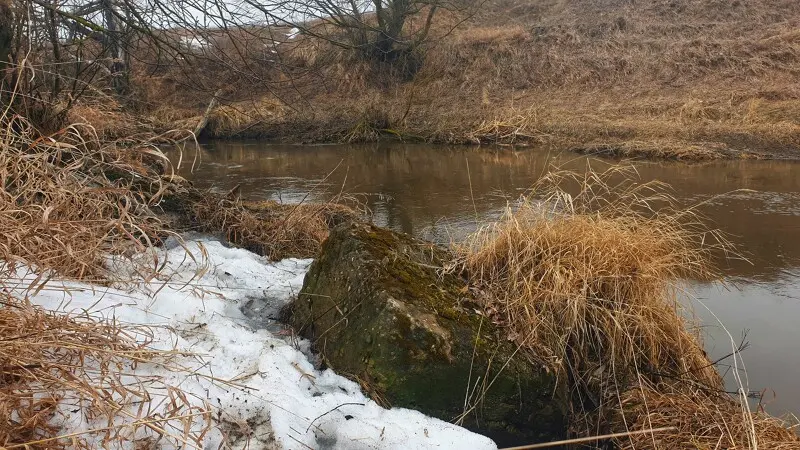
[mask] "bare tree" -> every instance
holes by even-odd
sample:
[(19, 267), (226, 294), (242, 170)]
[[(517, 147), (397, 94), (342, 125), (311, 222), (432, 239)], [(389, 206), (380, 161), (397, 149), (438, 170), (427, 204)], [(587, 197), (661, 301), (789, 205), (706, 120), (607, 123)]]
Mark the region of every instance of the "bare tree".
[[(177, 28), (184, 29), (193, 25), (193, 11), (186, 11), (183, 6), (170, 0), (0, 0), (0, 65), (13, 67), (2, 88), (4, 102), (13, 101), (34, 122), (41, 123), (52, 122), (57, 125), (59, 114), (62, 118), (74, 101), (88, 92), (98, 93), (110, 88), (110, 93), (123, 100), (129, 91), (131, 60), (138, 53), (146, 58), (143, 64), (185, 64), (187, 59), (179, 41), (179, 35), (170, 31)], [(36, 117), (40, 113), (49, 117)]]
[[(10, 83), (25, 92), (13, 98), (23, 104), (29, 119), (32, 105), (40, 105), (38, 110), (62, 113), (88, 92), (115, 96), (123, 104), (145, 105), (138, 102), (146, 82), (132, 87), (131, 79), (143, 80), (154, 75), (172, 79), (186, 89), (203, 94), (215, 104), (233, 102), (248, 92), (242, 86), (257, 86), (290, 107), (302, 99), (299, 83), (316, 83), (317, 78), (304, 76), (318, 69), (304, 59), (293, 57), (291, 49), (300, 47), (289, 43), (299, 34), (354, 52), (365, 60), (391, 64), (402, 68), (404, 75), (413, 75), (421, 60), (419, 50), (430, 36), (435, 16), (446, 10), (459, 10), (472, 0), (0, 0), (0, 20), (11, 21), (10, 27), (0, 27), (0, 61), (7, 60), (14, 69), (1, 89), (8, 94)], [(287, 94), (295, 100), (283, 100)]]
[(356, 50), (367, 59), (388, 62), (393, 62), (413, 54), (428, 38), (435, 14), (443, 10), (460, 11), (465, 8), (466, 2), (462, 3), (457, 0), (280, 0), (266, 3), (261, 0), (242, 0), (248, 5), (264, 14), (268, 21), (294, 27), (308, 35), (325, 40), (339, 47)]

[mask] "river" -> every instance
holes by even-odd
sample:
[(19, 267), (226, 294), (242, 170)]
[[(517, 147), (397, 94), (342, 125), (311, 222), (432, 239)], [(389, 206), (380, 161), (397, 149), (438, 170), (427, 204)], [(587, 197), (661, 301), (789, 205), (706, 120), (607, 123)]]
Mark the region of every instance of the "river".
[[(269, 199), (289, 202), (325, 200), (339, 193), (356, 197), (371, 210), (376, 224), (443, 243), (460, 239), (480, 222), (497, 217), (508, 203), (526, 191), (541, 175), (554, 166), (582, 170), (589, 163), (601, 169), (610, 163), (569, 153), (556, 154), (540, 149), (517, 151), (400, 144), (345, 146), (282, 146), (246, 141), (206, 143), (197, 155), (184, 152), (181, 173), (198, 187), (225, 193), (240, 184), (242, 196), (248, 199)], [(676, 197), (689, 204), (705, 202), (702, 211), (711, 221), (711, 226), (724, 230), (749, 261), (729, 260), (718, 261), (725, 275), (725, 285), (693, 284), (688, 293), (689, 301), (702, 325), (705, 344), (712, 359), (722, 358), (743, 340), (750, 344), (741, 354), (747, 371), (740, 370), (750, 392), (762, 392), (761, 404), (769, 413), (780, 415), (800, 413), (800, 352), (796, 349), (800, 338), (800, 225), (800, 163), (780, 161), (718, 161), (700, 164), (633, 161), (642, 181), (657, 179), (673, 185)], [(733, 373), (724, 366), (732, 362), (728, 357), (719, 366), (734, 389)], [(169, 155), (175, 162), (179, 156), (173, 152)], [(195, 158), (199, 164), (190, 167)]]

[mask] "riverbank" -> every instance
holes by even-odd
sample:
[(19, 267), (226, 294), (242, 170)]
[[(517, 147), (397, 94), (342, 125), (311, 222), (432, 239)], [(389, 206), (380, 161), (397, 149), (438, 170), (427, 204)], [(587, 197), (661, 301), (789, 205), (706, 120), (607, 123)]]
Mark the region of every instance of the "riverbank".
[[(372, 440), (396, 438), (379, 425), (412, 426), (397, 442), (419, 438), (423, 447), (439, 437), (478, 440), (450, 426), (409, 413), (387, 413), (373, 407), (353, 385), (321, 372), (267, 332), (245, 328), (247, 321), (268, 319), (296, 288), (302, 274), (297, 260), (271, 265), (267, 259), (217, 243), (181, 240), (179, 233), (192, 230), (215, 234), (272, 259), (317, 257), (329, 228), (353, 219), (353, 213), (337, 205), (243, 203), (236, 188), (220, 195), (199, 191), (176, 175), (154, 139), (105, 142), (88, 127), (70, 127), (46, 138), (38, 137), (22, 118), (5, 116), (3, 147), (6, 181), (2, 206), (5, 231), (0, 246), (5, 291), (2, 312), (8, 315), (6, 332), (11, 335), (22, 319), (29, 331), (22, 338), (2, 341), (3, 373), (0, 394), (14, 400), (2, 414), (12, 419), (3, 439), (9, 446), (29, 444), (47, 447), (56, 437), (73, 432), (71, 444), (91, 447), (99, 442), (161, 439), (181, 444), (221, 440), (244, 445), (254, 439), (270, 439), (264, 422), (253, 421), (255, 408), (242, 392), (263, 389), (273, 392), (295, 392), (281, 382), (292, 383), (315, 408), (295, 412), (284, 405), (285, 398), (258, 395), (273, 418), (300, 415), (309, 423), (305, 431), (273, 426), (276, 441), (291, 449), (295, 438), (309, 446), (320, 442), (312, 424), (324, 428), (327, 437), (349, 439), (364, 433), (350, 412), (328, 416), (323, 409), (346, 403), (363, 403)], [(548, 333), (522, 343), (534, 363), (551, 369), (563, 382), (600, 403), (575, 402), (570, 433), (591, 435), (595, 422), (612, 431), (631, 431), (655, 420), (649, 405), (681, 401), (681, 411), (703, 412), (701, 426), (736, 420), (737, 427), (706, 429), (684, 426), (683, 416), (661, 411), (660, 423), (678, 428), (680, 433), (658, 438), (666, 446), (689, 437), (728, 441), (735, 445), (758, 442), (794, 445), (796, 437), (783, 421), (739, 408), (737, 401), (721, 391), (721, 380), (676, 310), (673, 297), (662, 297), (679, 273), (703, 270), (690, 247), (696, 234), (683, 235), (670, 215), (652, 222), (628, 209), (632, 203), (648, 206), (652, 197), (622, 195), (611, 212), (591, 209), (598, 189), (613, 195), (616, 191), (603, 184), (618, 171), (593, 175), (595, 181), (570, 202), (575, 218), (566, 211), (553, 225), (564, 225), (546, 242), (524, 237), (507, 246), (484, 233), (448, 267), (486, 295), (483, 314), (508, 325), (509, 337), (526, 335), (525, 321), (512, 323), (517, 312), (509, 303), (529, 302), (546, 316)], [(540, 290), (530, 287), (528, 278), (506, 279), (500, 269), (509, 257), (524, 274), (544, 272), (551, 287)], [(511, 216), (498, 221), (498, 230), (512, 230), (520, 225), (548, 228), (542, 216)], [(644, 377), (643, 397), (625, 396), (629, 408), (617, 409), (607, 395), (621, 395), (636, 377)], [(239, 359), (223, 367), (195, 360), (197, 350), (216, 355), (222, 352)], [(560, 322), (559, 308), (586, 309), (586, 322)], [(277, 382), (265, 368), (276, 355), (286, 357)], [(616, 320), (642, 332), (641, 340), (616, 332)], [(687, 402), (687, 387), (702, 387), (702, 404)], [(620, 257), (605, 265), (594, 256), (616, 253)], [(660, 379), (678, 370), (683, 385)], [(636, 240), (637, 230), (649, 230), (656, 239)], [(602, 371), (602, 361), (614, 361), (615, 372)], [(241, 310), (242, 305), (263, 314), (254, 319)], [(550, 199), (559, 202), (567, 198), (553, 190)], [(187, 299), (204, 306), (185, 309)], [(517, 256), (544, 254), (544, 258), (524, 259)], [(574, 363), (572, 356), (586, 362), (589, 368)], [(577, 301), (560, 306), (562, 296)], [(565, 248), (575, 259), (570, 262), (562, 254)], [(323, 415), (327, 429), (314, 420)], [(246, 305), (264, 299), (269, 305)], [(572, 266), (551, 266), (557, 260)], [(579, 286), (591, 286), (590, 296)], [(32, 404), (26, 398), (46, 399)], [(175, 134), (172, 145), (182, 143)]]
[[(274, 46), (282, 71), (270, 74), (282, 81), (263, 90), (235, 73), (224, 72), (214, 79), (202, 79), (204, 87), (187, 86), (177, 72), (145, 77), (134, 101), (139, 110), (131, 120), (109, 120), (109, 129), (137, 121), (162, 130), (179, 126), (194, 129), (212, 102), (202, 134), (210, 138), (260, 138), (286, 143), (371, 142), (382, 140), (457, 144), (546, 145), (556, 150), (574, 149), (597, 154), (687, 160), (800, 157), (800, 36), (796, 31), (800, 10), (794, 2), (779, 0), (727, 4), (711, 1), (651, 1), (635, 5), (584, 0), (573, 2), (538, 2), (535, 6), (509, 1), (490, 2), (451, 32), (457, 17), (442, 13), (436, 19), (418, 71), (411, 79), (392, 76), (386, 67), (370, 65), (329, 44), (301, 35)], [(87, 110), (83, 117), (102, 115)]]
[[(349, 208), (333, 205), (282, 205), (267, 202), (246, 204), (233, 192), (220, 196), (198, 191), (172, 171), (172, 166), (156, 145), (167, 137), (131, 137), (123, 141), (104, 141), (87, 125), (75, 125), (47, 137), (38, 136), (25, 119), (3, 114), (2, 155), (3, 190), (0, 199), (0, 288), (0, 424), (0, 442), (3, 448), (311, 448), (329, 445), (397, 448), (464, 447), (497, 448), (489, 439), (414, 411), (382, 408), (364, 396), (358, 385), (316, 365), (306, 343), (275, 322), (279, 309), (297, 294), (310, 261), (295, 257), (315, 255), (334, 222), (354, 214)], [(217, 234), (226, 240), (183, 238), (181, 233), (196, 230)], [(189, 134), (174, 134), (170, 142), (178, 146)], [(259, 251), (260, 255), (231, 247), (237, 245)]]

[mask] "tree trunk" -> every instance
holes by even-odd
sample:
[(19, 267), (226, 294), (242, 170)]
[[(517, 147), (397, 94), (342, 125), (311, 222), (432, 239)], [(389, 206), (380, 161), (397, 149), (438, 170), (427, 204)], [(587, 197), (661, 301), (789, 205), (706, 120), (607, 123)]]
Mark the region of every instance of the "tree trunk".
[[(53, 80), (51, 96), (51, 101), (57, 101), (57, 99), (61, 90), (61, 79), (60, 75), (61, 71), (61, 67), (60, 63), (62, 62), (60, 43), (58, 37), (58, 25), (55, 11), (51, 9), (46, 11), (47, 17), (47, 30), (52, 48), (52, 54), (56, 69), (53, 70)], [(58, 7), (55, 0), (53, 2), (53, 8)]]
[(128, 86), (127, 79), (127, 70), (120, 43), (120, 31), (118, 25), (118, 20), (113, 10), (114, 6), (111, 0), (102, 0), (105, 27), (106, 29), (105, 44), (112, 60), (110, 69), (112, 78), (112, 86), (118, 95), (124, 95), (127, 91)]
[(218, 99), (222, 92), (222, 89), (218, 89), (213, 95), (210, 101), (204, 114), (196, 126), (194, 130), (195, 137), (199, 137), (208, 124), (209, 117), (216, 107)]
[(0, 82), (5, 78), (5, 70), (8, 64), (11, 52), (12, 38), (13, 32), (12, 28), (13, 22), (13, 18), (10, 5), (10, 0), (0, 0)]

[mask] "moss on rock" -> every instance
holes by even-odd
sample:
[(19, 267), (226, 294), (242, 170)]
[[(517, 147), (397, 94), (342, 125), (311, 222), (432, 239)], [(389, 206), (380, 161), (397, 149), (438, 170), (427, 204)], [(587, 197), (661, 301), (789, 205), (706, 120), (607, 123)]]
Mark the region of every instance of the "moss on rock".
[(323, 245), (322, 252), (312, 265), (298, 299), (290, 306), (291, 322), (304, 336), (312, 340), (326, 363), (339, 372), (359, 381), (372, 396), (391, 405), (416, 409), (447, 421), (457, 420), (465, 412), (465, 398), (469, 398), (462, 425), (491, 437), (502, 445), (550, 440), (564, 436), (564, 412), (555, 399), (556, 379), (525, 358), (500, 330), (479, 314), (464, 280), (437, 270), (451, 257), (447, 251), (432, 244), (367, 224), (349, 223), (335, 228)]

